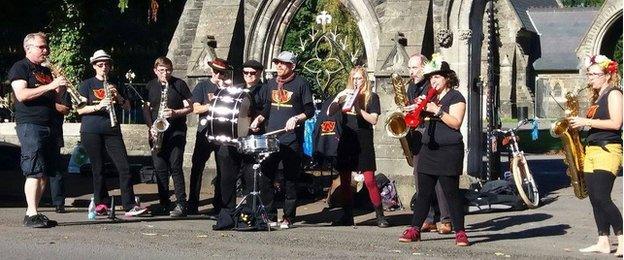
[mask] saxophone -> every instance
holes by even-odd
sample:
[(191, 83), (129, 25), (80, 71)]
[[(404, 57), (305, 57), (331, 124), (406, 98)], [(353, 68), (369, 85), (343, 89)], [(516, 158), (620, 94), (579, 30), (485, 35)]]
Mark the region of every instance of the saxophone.
[(111, 127), (115, 127), (117, 125), (117, 121), (116, 112), (114, 107), (112, 94), (110, 88), (110, 84), (108, 84), (107, 77), (105, 74), (103, 77), (103, 86), (105, 93), (105, 99), (108, 99), (110, 102), (107, 108), (109, 115), (109, 116)]
[(407, 133), (409, 132), (409, 128), (405, 120), (405, 116), (403, 111), (408, 102), (405, 88), (406, 84), (398, 74), (394, 73), (391, 76), (391, 80), (395, 94), (394, 101), (398, 108), (397, 110), (389, 114), (386, 118), (384, 127), (388, 136), (399, 139), (405, 157), (409, 165), (413, 168), (413, 155), (406, 137)]
[(153, 135), (153, 144), (152, 151), (158, 153), (162, 147), (163, 137), (165, 131), (169, 128), (170, 124), (164, 116), (164, 111), (166, 108), (168, 96), (167, 95), (169, 84), (170, 83), (166, 82), (161, 92), (161, 97), (160, 102), (157, 119), (153, 123), (151, 128)]
[[(585, 154), (584, 149), (580, 141), (579, 131), (570, 127), (570, 122), (565, 117), (553, 123), (550, 132), (553, 137), (561, 138), (565, 155), (565, 159), (564, 161), (568, 167), (566, 173), (570, 177), (575, 196), (580, 199), (583, 199), (588, 196), (586, 184), (584, 179), (583, 166), (583, 162)], [(566, 98), (566, 116), (578, 116), (579, 112), (579, 106), (578, 93), (567, 92), (565, 96)]]
[[(81, 108), (87, 105), (87, 99), (81, 95), (68, 78), (68, 85), (66, 86), (66, 90), (70, 96), (72, 104), (75, 108)], [(63, 71), (57, 66), (51, 62), (47, 57), (46, 59), (41, 65), (50, 69), (54, 78), (56, 78), (64, 75)]]

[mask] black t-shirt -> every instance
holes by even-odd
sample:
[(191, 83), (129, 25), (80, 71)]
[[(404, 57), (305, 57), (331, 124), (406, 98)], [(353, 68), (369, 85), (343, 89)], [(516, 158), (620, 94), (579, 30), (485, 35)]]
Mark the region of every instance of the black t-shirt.
[[(193, 97), (186, 83), (182, 80), (172, 76), (169, 80), (169, 88), (167, 92), (167, 108), (174, 109), (174, 110), (184, 108), (183, 100), (191, 99)], [(152, 123), (157, 119), (161, 98), (161, 93), (164, 86), (156, 78), (147, 83), (148, 92), (151, 111)], [(169, 128), (166, 132), (181, 132), (186, 133), (186, 116), (181, 117), (169, 118), (167, 119), (170, 124)]]
[[(107, 134), (120, 133), (120, 124), (118, 123), (113, 129), (111, 126), (109, 111), (105, 109), (103, 110), (82, 115), (81, 120), (81, 127), (80, 132), (84, 133)], [(79, 91), (81, 95), (87, 98), (87, 105), (94, 105), (98, 104), (106, 97), (104, 88), (103, 87), (103, 82), (95, 77), (85, 80), (81, 83)], [(121, 85), (108, 82), (110, 84), (114, 85), (118, 91), (119, 94), (126, 99), (126, 93), (125, 88)], [(118, 122), (120, 122), (120, 117), (123, 112), (120, 105), (116, 103), (115, 109)]]
[(408, 85), (407, 94), (406, 92), (409, 101), (407, 102), (410, 104), (414, 104), (416, 98), (422, 95), (426, 95), (427, 92), (429, 87), (428, 80), (424, 79), (416, 83), (413, 82)]
[[(622, 132), (621, 127), (617, 130), (611, 130), (592, 128), (588, 131), (588, 135), (585, 142), (597, 142), (601, 141), (614, 142), (622, 142), (621, 136)], [(600, 119), (605, 120), (610, 118), (608, 107), (608, 96), (612, 90), (622, 91), (618, 89), (612, 88), (604, 92), (603, 95), (598, 98), (594, 105), (597, 106), (596, 111), (591, 119)]]
[[(267, 83), (265, 93), (266, 97), (265, 107), (265, 111), (269, 111), (268, 115), (267, 132), (282, 129), (285, 127), (287, 121), (292, 117), (299, 114), (304, 113), (304, 106), (313, 104), (312, 95), (309, 85), (301, 76), (297, 75), (292, 81), (284, 84), (285, 95), (280, 99), (276, 79), (272, 79)], [(277, 136), (281, 144), (288, 145), (296, 140), (303, 141), (303, 123), (292, 132), (283, 132)]]
[[(444, 123), (439, 118), (431, 116), (430, 120), (426, 120), (424, 124), (425, 128), (422, 139), (422, 144), (436, 144), (441, 146), (446, 145), (455, 145), (463, 143), (461, 131), (450, 128), (450, 127)], [(450, 89), (442, 98), (439, 103), (439, 104), (444, 112), (448, 113), (451, 105), (459, 103), (466, 103), (465, 99), (461, 93), (454, 89)]]
[[(247, 89), (248, 92), (251, 98), (251, 105), (250, 112), (251, 110), (250, 116), (252, 120), (256, 118), (263, 111), (266, 99), (266, 93), (264, 90), (265, 85), (260, 82), (257, 84)], [(260, 130), (256, 132), (249, 132), (250, 134), (255, 135), (263, 134), (266, 126), (263, 124), (259, 125)]]
[[(361, 114), (356, 114), (353, 109), (352, 111), (346, 112), (343, 116), (343, 127), (347, 127), (351, 130), (356, 131), (372, 131), (373, 127), (369, 122), (365, 120)], [(378, 115), (382, 113), (381, 112), (379, 97), (376, 93), (371, 93), (370, 99), (368, 105), (364, 108), (363, 108), (366, 112), (370, 113), (374, 113)], [(363, 96), (360, 96), (356, 102), (364, 103)]]
[[(48, 126), (52, 123), (51, 121), (56, 112), (54, 104), (55, 104), (55, 91), (50, 91), (32, 100), (24, 101), (25, 102), (16, 101), (15, 106), (15, 120), (17, 124), (26, 123), (30, 123)], [(53, 79), (51, 72), (48, 68), (32, 63), (26, 57), (13, 65), (9, 71), (8, 77), (10, 82), (18, 80), (23, 80), (27, 81), (27, 88), (34, 88), (51, 83)]]
[[(192, 92), (193, 102), (203, 105), (213, 101), (209, 101), (209, 94), (216, 95), (219, 89), (217, 85), (216, 85), (210, 81), (202, 81), (196, 85)], [(205, 130), (208, 124), (201, 124), (202, 119), (208, 115), (208, 111), (198, 115), (200, 123), (198, 123), (197, 130), (199, 132)]]

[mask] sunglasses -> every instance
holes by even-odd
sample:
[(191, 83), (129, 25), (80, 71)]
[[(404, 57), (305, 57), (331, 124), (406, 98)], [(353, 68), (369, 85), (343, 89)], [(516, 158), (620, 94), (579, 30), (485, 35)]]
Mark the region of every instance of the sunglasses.
[(243, 71), (243, 74), (246, 75), (256, 75), (257, 73), (257, 71)]
[(102, 68), (106, 66), (106, 67), (110, 67), (111, 65), (107, 63), (102, 63), (94, 65), (100, 68)]

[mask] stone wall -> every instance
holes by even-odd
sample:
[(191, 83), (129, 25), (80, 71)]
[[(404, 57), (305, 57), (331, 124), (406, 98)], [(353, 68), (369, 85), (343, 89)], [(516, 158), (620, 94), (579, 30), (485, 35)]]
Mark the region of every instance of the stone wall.
[[(559, 107), (558, 103), (565, 108), (565, 95), (567, 91), (577, 92), (575, 91), (586, 86), (586, 77), (575, 71), (572, 72), (564, 73), (538, 73), (536, 79), (536, 89), (538, 89), (536, 96), (536, 116), (543, 118), (559, 118), (564, 116), (564, 111)], [(588, 90), (580, 92), (579, 100), (581, 108), (580, 111), (582, 116), (588, 107), (590, 94)], [(552, 92), (552, 96), (548, 94)]]

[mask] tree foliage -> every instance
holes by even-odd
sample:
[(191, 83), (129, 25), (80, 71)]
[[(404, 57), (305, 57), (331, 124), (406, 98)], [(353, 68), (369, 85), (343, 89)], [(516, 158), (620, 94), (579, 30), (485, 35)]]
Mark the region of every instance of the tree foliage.
[(604, 2), (606, 0), (561, 0), (562, 4), (567, 7), (597, 7), (601, 6)]
[[(360, 35), (356, 22), (344, 5), (338, 0), (310, 0), (304, 2), (295, 15), (289, 26), (282, 49), (292, 51), (298, 55), (297, 72), (304, 77), (311, 83), (314, 94), (318, 97), (323, 98), (334, 95), (345, 87), (349, 71), (353, 66), (366, 64), (366, 58), (363, 41)], [(333, 17), (330, 24), (326, 25), (325, 30), (316, 21), (316, 17), (324, 10)], [(315, 71), (339, 71), (330, 75), (322, 75), (312, 72), (308, 69)], [(325, 88), (316, 81), (320, 75), (321, 81), (329, 83)], [(341, 63), (325, 60), (329, 56), (337, 58)], [(328, 38), (323, 38), (324, 34)], [(354, 58), (350, 56), (356, 54)]]

